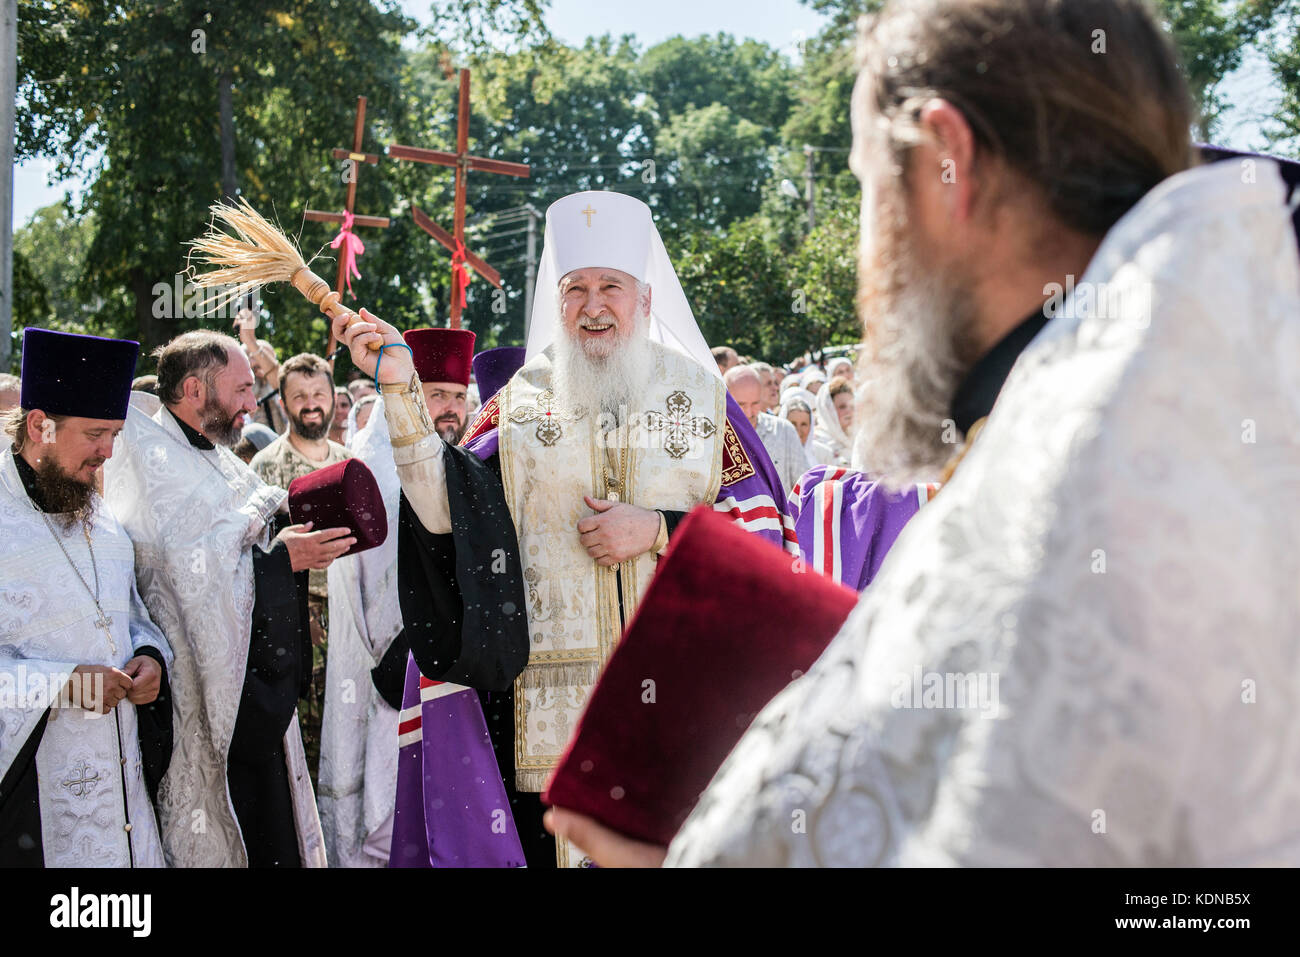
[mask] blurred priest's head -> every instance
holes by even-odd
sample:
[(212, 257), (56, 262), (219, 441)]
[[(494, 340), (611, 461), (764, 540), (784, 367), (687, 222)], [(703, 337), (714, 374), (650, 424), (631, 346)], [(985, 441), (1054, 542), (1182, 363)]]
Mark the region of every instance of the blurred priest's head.
[(933, 476), (954, 451), (949, 408), (955, 392), (976, 361), (1048, 299), (1044, 284), (1082, 273), (1104, 234), (1155, 184), (1190, 165), (1190, 100), (1169, 44), (1144, 0), (906, 0), (860, 21), (858, 77), (852, 100), (854, 139), (851, 163), (862, 184), (859, 306), (865, 333), (855, 464), (884, 475), (891, 485)]

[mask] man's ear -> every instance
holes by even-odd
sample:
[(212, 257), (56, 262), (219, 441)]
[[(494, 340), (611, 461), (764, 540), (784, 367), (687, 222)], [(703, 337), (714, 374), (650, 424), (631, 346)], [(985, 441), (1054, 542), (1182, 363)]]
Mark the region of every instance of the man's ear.
[(927, 102), (920, 110), (919, 121), (927, 146), (914, 152), (913, 181), (922, 188), (932, 185), (939, 187), (935, 193), (952, 219), (958, 222), (965, 221), (971, 216), (975, 191), (974, 173), (975, 141), (973, 132), (963, 113), (947, 100), (937, 99)]
[(206, 398), (206, 389), (200, 377), (196, 375), (192, 375), (184, 380), (182, 386), (184, 399), (198, 405), (202, 405)]
[[(47, 417), (42, 410), (32, 410), (26, 418), (25, 423), (27, 441), (33, 443), (42, 443), (45, 434)], [(55, 425), (51, 420), (50, 425)]]

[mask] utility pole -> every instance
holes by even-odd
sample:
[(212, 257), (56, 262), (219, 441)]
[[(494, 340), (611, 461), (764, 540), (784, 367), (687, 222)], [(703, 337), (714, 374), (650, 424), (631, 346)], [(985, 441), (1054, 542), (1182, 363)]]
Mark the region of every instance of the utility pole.
[(525, 298), (524, 337), (526, 341), (531, 322), (536, 274), (536, 232), (537, 222), (541, 215), (536, 208), (530, 204), (526, 204), (525, 209), (528, 216), (526, 255), (526, 283)]
[(0, 372), (8, 372), (12, 359), (13, 297), (13, 169), (16, 101), (17, 0), (4, 0), (3, 14), (0, 20), (0, 142), (0, 173), (4, 178), (0, 186)]
[(805, 196), (807, 208), (808, 229), (810, 234), (815, 226), (814, 164), (814, 147), (808, 144), (804, 144), (804, 151), (806, 159), (805, 174)]

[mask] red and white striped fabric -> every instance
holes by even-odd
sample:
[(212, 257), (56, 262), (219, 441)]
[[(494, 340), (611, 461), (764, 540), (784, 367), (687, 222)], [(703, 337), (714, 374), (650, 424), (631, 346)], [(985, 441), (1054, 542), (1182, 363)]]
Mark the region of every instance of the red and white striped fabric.
[(730, 494), (714, 502), (714, 510), (730, 515), (738, 525), (749, 532), (770, 531), (778, 533), (786, 550), (797, 556), (798, 551), (793, 522), (790, 517), (780, 510), (771, 495), (763, 493), (738, 501)]
[(452, 683), (432, 680), (419, 675), (420, 703), (399, 711), (398, 738), (399, 749), (420, 742), (422, 738), (422, 710), (423, 704), (441, 697), (463, 691), (472, 690), (464, 686)]
[(844, 471), (836, 469), (836, 473), (829, 473), (826, 480), (814, 487), (812, 506), (818, 518), (814, 525), (814, 539), (810, 552), (815, 570), (843, 584), (843, 570), (840, 557), (841, 519), (843, 504), (844, 484), (836, 480)]

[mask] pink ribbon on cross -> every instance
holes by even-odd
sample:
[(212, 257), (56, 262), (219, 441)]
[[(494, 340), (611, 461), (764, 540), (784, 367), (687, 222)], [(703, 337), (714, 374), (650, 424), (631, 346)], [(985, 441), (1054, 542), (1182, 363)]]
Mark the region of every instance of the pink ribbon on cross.
[(452, 302), (463, 309), (466, 303), (466, 293), (471, 277), (465, 265), (466, 257), (466, 252), (463, 242), (457, 240), (452, 259)]
[(361, 275), (356, 265), (356, 259), (365, 252), (364, 242), (352, 231), (354, 217), (351, 212), (345, 211), (343, 215), (343, 223), (339, 232), (330, 244), (332, 248), (337, 249), (341, 248), (341, 252), (344, 276), (349, 294), (356, 298), (352, 291), (351, 282), (353, 278), (360, 279)]

